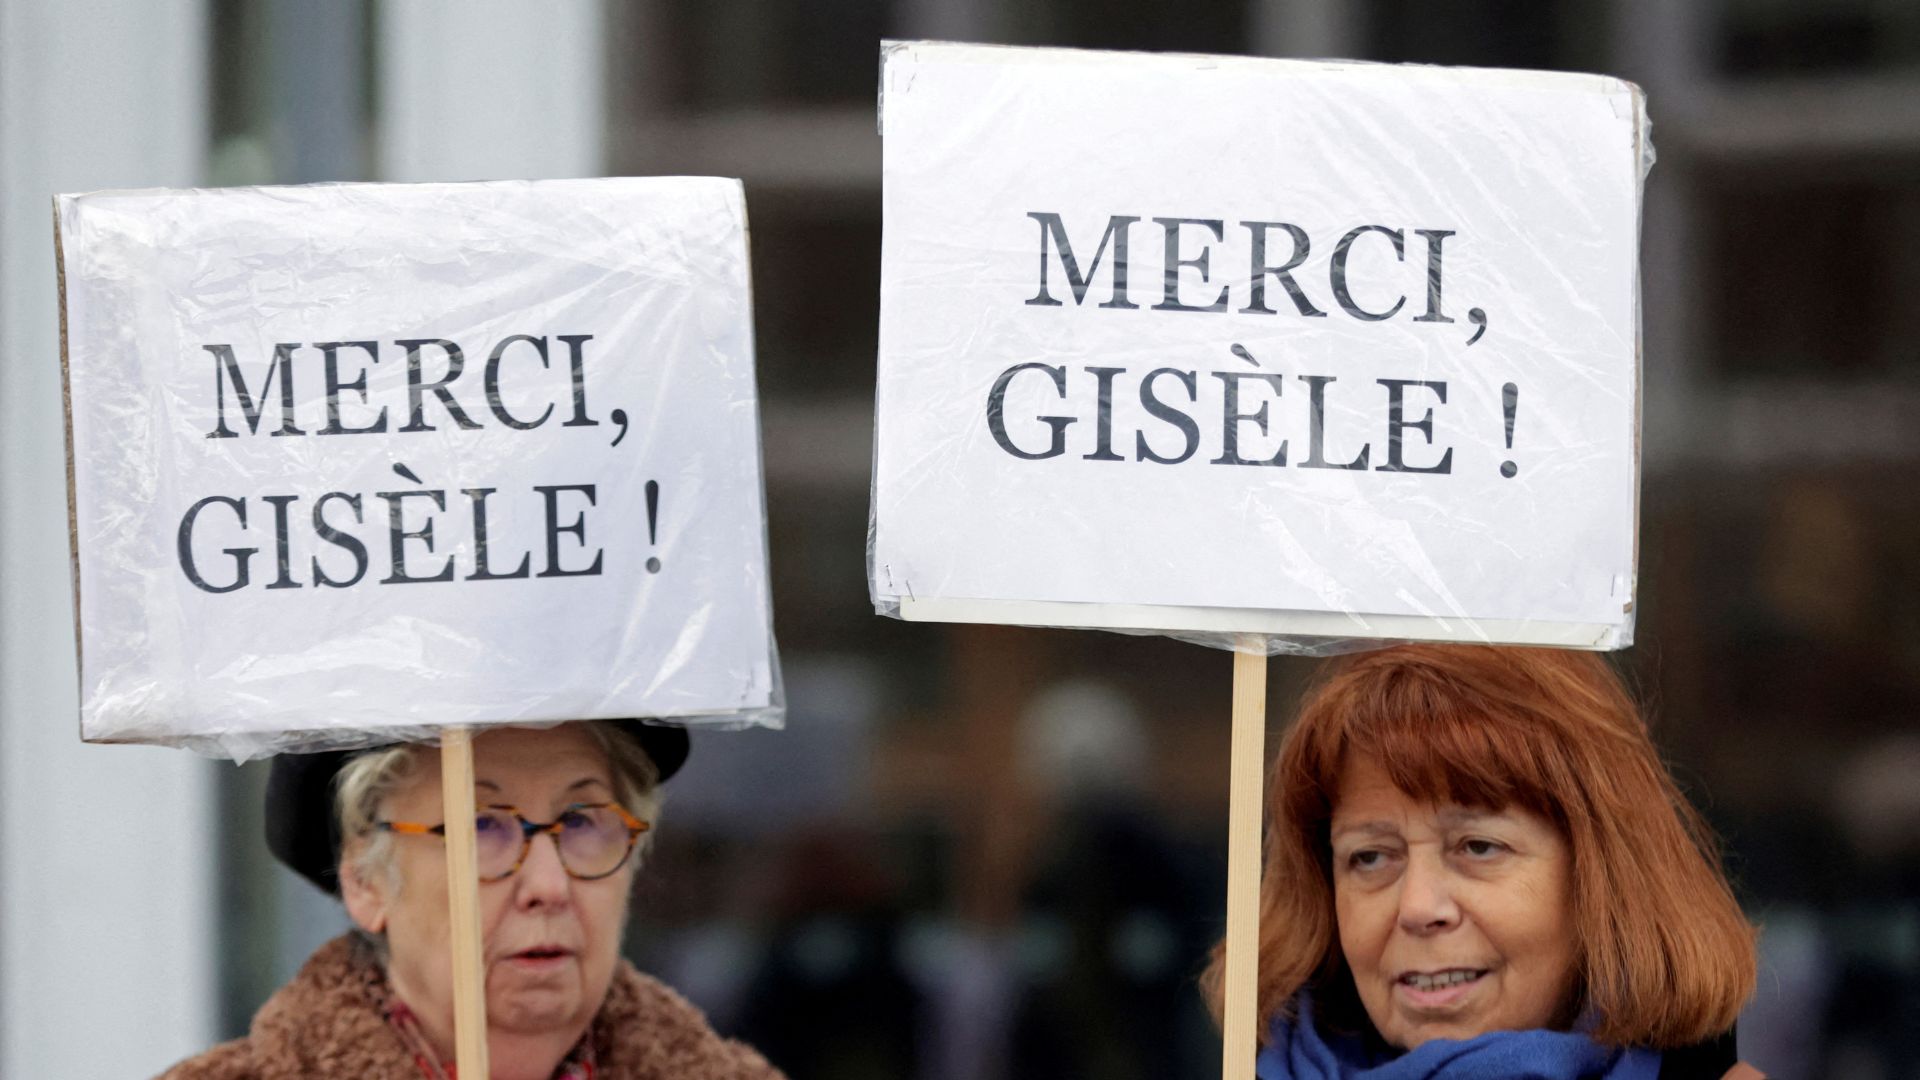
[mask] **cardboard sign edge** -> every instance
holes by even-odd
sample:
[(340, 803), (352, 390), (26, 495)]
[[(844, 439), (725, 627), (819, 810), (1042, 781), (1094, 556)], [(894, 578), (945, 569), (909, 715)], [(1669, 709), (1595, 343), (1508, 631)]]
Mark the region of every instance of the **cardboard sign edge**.
[[(58, 321), (58, 346), (61, 383), (69, 555), (71, 581), (76, 690), (84, 689), (84, 655), (81, 612), (81, 579), (77, 508), (75, 444), (69, 332), (69, 298), (65, 259), (62, 208), (71, 196), (55, 195), (52, 200), (52, 214)], [(76, 709), (75, 721), (85, 739), (85, 712), (83, 707)]]
[(1590, 623), (1249, 609), (955, 598), (903, 598), (899, 598), (899, 616), (903, 621), (974, 623), (1165, 633), (1263, 634), (1298, 639), (1376, 639), (1383, 642), (1411, 640), (1489, 644), (1534, 645), (1606, 651), (1631, 645), (1631, 623)]
[[(1388, 70), (1407, 78), (1495, 85), (1523, 86), (1536, 89), (1580, 87), (1603, 93), (1617, 93), (1629, 87), (1638, 92), (1638, 85), (1619, 76), (1598, 72), (1476, 65), (1378, 61), (1335, 57), (1313, 58), (1155, 49), (1116, 49), (1037, 44), (1017, 44), (913, 38), (882, 38), (879, 45), (884, 98), (886, 69), (895, 62), (998, 62), (1017, 65), (1152, 66), (1200, 71), (1245, 70), (1297, 74), (1313, 72), (1369, 75)], [(884, 138), (886, 131), (883, 110), (878, 128)]]

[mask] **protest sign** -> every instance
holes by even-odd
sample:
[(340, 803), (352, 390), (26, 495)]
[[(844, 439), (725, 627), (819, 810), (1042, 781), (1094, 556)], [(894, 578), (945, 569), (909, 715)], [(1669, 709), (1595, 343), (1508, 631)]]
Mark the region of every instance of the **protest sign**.
[(904, 43), (883, 50), (884, 234), (870, 589), (877, 608), (906, 618), (1125, 628), (1308, 652), (1338, 638), (1415, 638), (1619, 647), (1631, 642), (1636, 564), (1638, 374), (1637, 227), (1648, 142), (1641, 94), (1628, 82), (1585, 75)]
[(767, 575), (744, 202), (738, 181), (676, 178), (92, 193), (57, 198), (84, 739), (184, 744), (239, 755), (431, 732), (437, 726), (615, 717), (777, 723), (780, 715)]
[(902, 43), (883, 46), (884, 231), (870, 591), (877, 610), (907, 618), (1166, 632), (1234, 649), (1226, 930), (1222, 998), (1223, 1077), (1251, 1080), (1262, 1017), (1257, 1014), (1265, 653), (1343, 649), (1354, 639), (1413, 638), (1620, 648), (1632, 638), (1638, 467), (1637, 237), (1640, 185), (1650, 153), (1640, 91), (1619, 80), (1577, 75)]

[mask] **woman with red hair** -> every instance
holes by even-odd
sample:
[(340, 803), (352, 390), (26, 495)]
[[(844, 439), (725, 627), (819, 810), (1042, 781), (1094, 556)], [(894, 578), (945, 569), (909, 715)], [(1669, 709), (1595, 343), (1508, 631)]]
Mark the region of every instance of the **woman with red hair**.
[[(1702, 820), (1681, 795), (1653, 747), (1639, 710), (1606, 661), (1593, 654), (1558, 650), (1420, 645), (1356, 654), (1332, 662), (1309, 694), (1273, 765), (1260, 918), (1259, 1008), (1269, 1022), (1256, 1068), (1261, 1080), (1355, 1077), (1399, 1080), (1532, 1079), (1683, 1080), (1759, 1074), (1736, 1061), (1731, 1027), (1755, 984), (1755, 933), (1735, 901)], [(1216, 996), (1223, 962), (1218, 951), (1207, 983)]]

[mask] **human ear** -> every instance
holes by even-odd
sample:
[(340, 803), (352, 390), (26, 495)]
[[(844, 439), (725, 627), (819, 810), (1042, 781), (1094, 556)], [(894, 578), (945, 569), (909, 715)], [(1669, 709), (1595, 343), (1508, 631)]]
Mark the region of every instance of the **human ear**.
[(359, 866), (359, 856), (362, 852), (363, 845), (356, 843), (343, 848), (338, 870), (342, 898), (349, 914), (357, 926), (370, 933), (382, 933), (386, 928), (388, 913), (388, 898), (382, 883), (362, 875)]

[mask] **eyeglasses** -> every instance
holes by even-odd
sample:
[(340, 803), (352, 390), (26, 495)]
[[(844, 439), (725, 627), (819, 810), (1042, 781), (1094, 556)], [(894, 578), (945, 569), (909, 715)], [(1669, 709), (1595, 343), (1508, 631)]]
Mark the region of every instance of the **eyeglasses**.
[[(489, 882), (509, 878), (522, 867), (536, 835), (553, 835), (561, 864), (570, 877), (580, 880), (597, 880), (614, 874), (628, 859), (640, 835), (651, 827), (615, 803), (569, 805), (554, 821), (543, 823), (529, 821), (515, 806), (491, 805), (479, 811), (475, 820), (476, 860), (480, 881)], [(446, 825), (380, 821), (374, 826), (384, 831), (407, 835), (445, 835)]]

